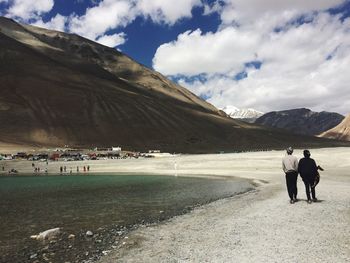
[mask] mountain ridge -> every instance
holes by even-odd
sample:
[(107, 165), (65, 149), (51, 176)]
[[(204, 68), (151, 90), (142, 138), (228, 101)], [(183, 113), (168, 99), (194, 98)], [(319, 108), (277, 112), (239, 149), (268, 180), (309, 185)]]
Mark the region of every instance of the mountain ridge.
[(320, 112), (314, 112), (309, 109), (305, 108), (298, 108), (300, 109), (295, 109), (280, 111), (273, 111), (265, 114), (258, 118), (255, 122), (257, 124), (263, 125), (276, 128), (285, 129), (292, 132), (296, 134), (301, 134), (313, 136), (320, 134), (322, 132), (334, 127), (340, 123), (345, 117), (337, 113), (324, 111)]
[(68, 145), (85, 147), (119, 145), (127, 149), (137, 150), (158, 149), (163, 151), (195, 153), (268, 148), (283, 148), (288, 144), (302, 145), (335, 144), (332, 141), (296, 136), (255, 125), (248, 124), (228, 118), (212, 105), (196, 96), (191, 92), (167, 79), (159, 73), (145, 67), (118, 51), (101, 45), (76, 35), (19, 24), (6, 18), (0, 18), (0, 122), (7, 124), (0, 126), (0, 142), (44, 146), (59, 146)]

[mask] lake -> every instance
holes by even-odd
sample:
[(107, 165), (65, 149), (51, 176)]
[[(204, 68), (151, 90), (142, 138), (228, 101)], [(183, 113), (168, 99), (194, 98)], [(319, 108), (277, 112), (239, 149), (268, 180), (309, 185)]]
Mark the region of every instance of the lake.
[[(253, 188), (249, 181), (235, 178), (223, 178), (213, 179), (194, 177), (183, 177), (152, 175), (82, 175), (58, 176), (16, 176), (0, 178), (0, 250), (1, 262), (83, 262), (90, 262), (102, 255), (103, 251), (112, 248), (126, 232), (142, 224), (155, 223), (187, 212), (196, 206), (244, 192)], [(30, 236), (54, 227), (59, 227), (63, 230), (57, 240), (45, 243), (30, 239)], [(93, 232), (93, 237), (89, 238), (85, 234), (88, 230)], [(75, 239), (69, 239), (68, 234), (75, 234)]]

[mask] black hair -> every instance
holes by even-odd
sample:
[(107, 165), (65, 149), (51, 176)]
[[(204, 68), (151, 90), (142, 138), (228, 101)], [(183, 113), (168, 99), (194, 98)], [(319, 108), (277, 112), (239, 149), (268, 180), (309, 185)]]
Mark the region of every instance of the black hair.
[(305, 158), (309, 158), (311, 155), (310, 151), (306, 149), (303, 151), (303, 153)]

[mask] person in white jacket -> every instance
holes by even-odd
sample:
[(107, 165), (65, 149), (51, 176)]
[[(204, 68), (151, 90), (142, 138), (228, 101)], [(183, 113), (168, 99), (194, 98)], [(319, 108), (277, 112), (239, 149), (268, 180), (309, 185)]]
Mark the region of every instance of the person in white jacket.
[(292, 155), (293, 151), (293, 147), (290, 147), (286, 149), (287, 153), (287, 154), (282, 160), (282, 168), (285, 173), (287, 189), (288, 190), (288, 194), (290, 198), (290, 203), (293, 204), (297, 201), (297, 187), (298, 167), (298, 158)]

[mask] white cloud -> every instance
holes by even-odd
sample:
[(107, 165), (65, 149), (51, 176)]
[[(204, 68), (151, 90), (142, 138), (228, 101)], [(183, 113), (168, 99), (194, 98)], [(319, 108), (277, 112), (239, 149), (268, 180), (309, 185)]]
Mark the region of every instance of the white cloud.
[(87, 9), (85, 15), (81, 16), (71, 16), (69, 24), (69, 30), (73, 32), (88, 38), (94, 40), (104, 35), (108, 31), (126, 25), (135, 19), (135, 15), (134, 5), (132, 1), (122, 0), (103, 0), (98, 5)]
[(32, 25), (41, 27), (49, 29), (61, 31), (65, 31), (66, 24), (68, 20), (68, 18), (63, 16), (59, 14), (57, 14), (57, 15), (47, 22), (43, 22), (42, 18), (38, 20), (33, 23), (32, 24)]
[(13, 0), (11, 1), (7, 1), (10, 3), (10, 7), (8, 8), (7, 13), (6, 15), (10, 17), (20, 18), (24, 20), (26, 20), (38, 18), (41, 14), (49, 12), (53, 7), (54, 5), (54, 0)]
[(193, 32), (188, 31), (179, 35), (176, 41), (160, 46), (156, 52), (153, 63), (155, 69), (167, 75), (175, 75), (179, 74), (187, 76), (195, 75), (204, 73), (209, 74), (235, 74), (244, 69), (244, 63), (255, 59), (255, 51), (258, 47), (260, 42), (259, 35), (252, 34), (251, 32), (243, 32), (233, 27), (227, 27), (221, 31), (214, 33), (208, 33), (203, 35), (199, 29)]
[(120, 34), (106, 35), (102, 36), (97, 39), (97, 42), (103, 45), (113, 48), (120, 45), (124, 44), (126, 41), (126, 37), (125, 33), (118, 33)]
[[(255, 108), (262, 111), (266, 111), (300, 107), (309, 107), (316, 110), (332, 110), (345, 114), (349, 112), (350, 100), (350, 75), (348, 71), (350, 67), (350, 19), (343, 21), (337, 16), (322, 12), (317, 13), (309, 12), (318, 9), (327, 9), (340, 3), (342, 1), (320, 1), (320, 5), (316, 6), (313, 2), (296, 1), (295, 9), (291, 8), (290, 0), (285, 2), (286, 6), (277, 5), (272, 7), (274, 1), (265, 1), (266, 6), (256, 3), (257, 7), (254, 14), (249, 10), (245, 13), (237, 14), (240, 26), (227, 24), (228, 20), (223, 22), (216, 33), (201, 34), (200, 30), (192, 32), (186, 32), (180, 35), (177, 40), (163, 45), (158, 48), (153, 61), (155, 69), (167, 75), (176, 76), (185, 75), (178, 83), (187, 87), (195, 93), (204, 97), (210, 97), (209, 102), (219, 107), (234, 105), (240, 108)], [(252, 67), (245, 69), (247, 77), (240, 80), (236, 80), (233, 76), (243, 70), (246, 64), (253, 60), (261, 61), (263, 66), (259, 69)], [(301, 14), (307, 15), (308, 23), (289, 23)], [(281, 31), (273, 31), (277, 25), (281, 25)], [(280, 13), (275, 16), (269, 16), (270, 12)], [(254, 15), (258, 16), (254, 21)], [(248, 3), (253, 4), (253, 0)]]
[(176, 3), (172, 0), (137, 0), (137, 8), (141, 14), (145, 16), (150, 18), (153, 22), (159, 23), (174, 24), (180, 19), (187, 17), (191, 17), (192, 15), (191, 10), (192, 12), (193, 7), (202, 5), (200, 0), (176, 0)]
[(200, 4), (201, 0), (178, 0), (175, 6), (173, 1), (167, 0), (103, 0), (97, 4), (97, 5), (87, 9), (84, 15), (80, 16), (74, 15), (70, 16), (68, 20), (68, 30), (75, 33), (109, 46), (115, 46), (123, 44), (125, 41), (125, 34), (118, 34), (108, 35), (109, 31), (124, 27), (134, 21), (137, 16), (142, 16), (150, 19), (156, 23), (160, 23), (173, 24), (177, 21), (182, 18), (191, 16), (191, 12), (193, 7)]
[(325, 10), (341, 4), (345, 2), (345, 0), (285, 0), (263, 0), (265, 1), (257, 0), (224, 0), (225, 4), (225, 7), (222, 12), (221, 17), (224, 24), (230, 23), (234, 21), (244, 25), (248, 23), (263, 19), (274, 17), (282, 16), (291, 18), (296, 15), (306, 14), (315, 11)]

